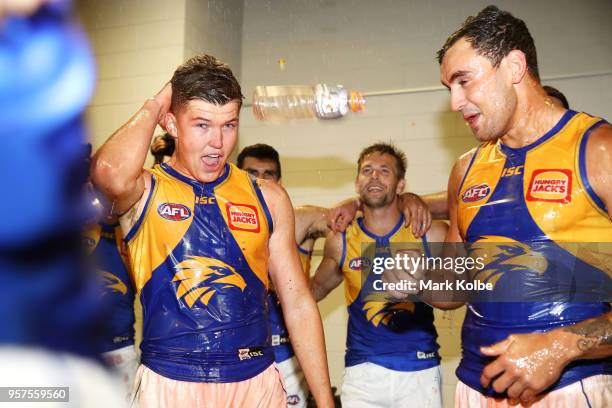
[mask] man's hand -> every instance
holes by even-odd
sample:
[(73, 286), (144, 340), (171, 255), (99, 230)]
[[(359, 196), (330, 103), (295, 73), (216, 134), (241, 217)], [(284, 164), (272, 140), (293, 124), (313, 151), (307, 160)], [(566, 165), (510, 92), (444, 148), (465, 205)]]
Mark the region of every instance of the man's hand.
[(168, 113), (171, 105), (172, 91), (172, 87), (170, 81), (164, 85), (164, 86), (153, 98), (154, 101), (158, 103), (160, 107), (160, 111), (157, 120), (159, 125), (167, 132)]
[(430, 228), (432, 219), (431, 214), (427, 205), (418, 195), (411, 193), (403, 193), (400, 197), (399, 207), (404, 216), (406, 228), (412, 224), (412, 229), (414, 237), (422, 237), (428, 230)]
[(484, 388), (491, 386), (498, 393), (506, 392), (510, 398), (527, 402), (535, 398), (537, 394), (543, 391), (557, 381), (566, 365), (570, 362), (571, 358), (564, 343), (556, 339), (552, 333), (530, 333), (528, 334), (515, 334), (498, 343), (488, 347), (481, 347), (481, 351), (485, 356), (497, 357), (494, 361), (488, 364), (484, 369), (480, 379), (481, 383)]
[(359, 208), (359, 200), (356, 198), (351, 198), (341, 202), (329, 210), (327, 217), (327, 223), (331, 230), (335, 232), (344, 232), (351, 221), (352, 222)]

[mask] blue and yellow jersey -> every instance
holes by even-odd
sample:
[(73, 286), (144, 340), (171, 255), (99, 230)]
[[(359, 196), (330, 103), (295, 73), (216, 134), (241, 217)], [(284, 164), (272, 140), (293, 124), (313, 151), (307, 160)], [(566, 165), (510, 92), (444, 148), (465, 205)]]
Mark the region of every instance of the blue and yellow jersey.
[(98, 223), (86, 229), (84, 239), (87, 251), (93, 263), (93, 267), (98, 273), (102, 281), (102, 301), (108, 307), (109, 325), (109, 332), (101, 341), (101, 352), (107, 352), (134, 344), (134, 302), (135, 294), (128, 270), (125, 250), (121, 230), (118, 224), (113, 225)]
[[(610, 254), (574, 250), (570, 242), (612, 242), (612, 227), (601, 199), (595, 194), (586, 177), (585, 148), (591, 132), (606, 121), (587, 115), (568, 110), (560, 121), (548, 132), (532, 144), (521, 148), (510, 148), (499, 141), (483, 143), (475, 153), (459, 190), (458, 203), (458, 225), (463, 238), (477, 247), (492, 246), (487, 251), (490, 256), (484, 269), (476, 274), (475, 278), (495, 285), (488, 301), (469, 303), (462, 334), (463, 357), (457, 372), (458, 377), (469, 386), (484, 393), (493, 393), (480, 387), (479, 378), (485, 365), (492, 361), (479, 353), (480, 346), (493, 344), (513, 333), (545, 331), (600, 315), (610, 310), (609, 303), (600, 300), (612, 292)], [(556, 389), (591, 375), (612, 372), (610, 364), (602, 360), (583, 360), (569, 365), (552, 389)], [(495, 302), (495, 298), (518, 299), (514, 302)], [(577, 294), (575, 298), (568, 297), (573, 293)]]
[[(294, 356), (294, 353), (290, 343), (288, 331), (286, 327), (280, 303), (275, 292), (271, 290), (268, 297), (269, 312), (269, 316), (271, 327), (271, 343), (273, 347), (276, 362), (280, 363)], [(302, 248), (298, 244), (297, 248), (303, 272), (309, 277), (312, 251), (308, 251)]]
[(182, 175), (165, 163), (151, 169), (152, 184), (143, 214), (126, 237), (133, 276), (143, 310), (142, 362), (152, 370), (166, 377), (181, 381), (204, 382), (234, 382), (249, 379), (264, 371), (274, 360), (270, 342), (270, 333), (266, 301), (268, 286), (268, 242), (272, 227), (271, 217), (258, 185), (250, 179), (247, 173), (230, 164), (226, 165), (223, 175), (212, 183), (201, 183)]
[[(414, 371), (429, 368), (439, 364), (437, 337), (432, 307), (422, 302), (389, 303), (384, 301), (384, 294), (373, 292), (373, 281), (381, 278), (370, 270), (374, 257), (392, 257), (392, 246), (409, 247), (428, 254), (426, 239), (415, 239), (409, 228), (403, 228), (404, 218), (400, 218), (396, 226), (386, 236), (377, 236), (366, 229), (363, 218), (359, 216), (342, 235), (343, 246), (340, 264), (344, 279), (346, 304), (349, 314), (345, 363), (346, 367), (369, 362), (397, 371)], [(376, 253), (369, 253), (373, 249)]]

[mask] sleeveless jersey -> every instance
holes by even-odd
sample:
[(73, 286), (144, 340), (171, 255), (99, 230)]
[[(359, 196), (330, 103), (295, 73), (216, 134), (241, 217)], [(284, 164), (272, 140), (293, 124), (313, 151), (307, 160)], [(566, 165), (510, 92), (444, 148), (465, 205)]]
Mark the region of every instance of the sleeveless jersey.
[[(457, 371), (459, 379), (474, 389), (489, 395), (496, 395), (492, 389), (482, 389), (479, 379), (483, 369), (492, 359), (481, 355), (479, 347), (499, 342), (511, 334), (546, 331), (598, 316), (610, 310), (609, 304), (603, 300), (612, 296), (610, 255), (591, 250), (580, 252), (569, 242), (612, 242), (612, 227), (602, 202), (592, 189), (586, 177), (585, 149), (590, 133), (605, 122), (583, 113), (567, 111), (559, 122), (548, 132), (532, 144), (521, 148), (509, 148), (499, 141), (483, 143), (475, 153), (459, 190), (458, 223), (461, 234), (467, 242), (488, 245), (490, 258), (483, 270), (477, 273), (476, 278), (494, 285), (488, 301), (469, 302), (462, 332), (463, 357)], [(557, 383), (548, 390), (556, 389), (595, 374), (612, 373), (610, 360), (582, 360), (568, 365)], [(503, 303), (495, 299), (510, 300)]]
[(382, 277), (373, 272), (371, 267), (377, 257), (392, 257), (392, 247), (413, 248), (425, 253), (429, 252), (426, 239), (416, 239), (408, 228), (403, 228), (404, 220), (401, 216), (396, 226), (386, 236), (377, 236), (366, 229), (363, 217), (359, 217), (342, 235), (343, 246), (340, 264), (344, 279), (346, 304), (349, 313), (345, 362), (346, 367), (369, 362), (397, 371), (415, 371), (429, 368), (439, 364), (437, 337), (432, 307), (422, 302), (391, 303), (383, 301), (384, 293), (376, 293), (374, 281)]
[(112, 225), (100, 223), (87, 228), (85, 235), (85, 244), (93, 264), (93, 268), (97, 271), (102, 281), (102, 301), (108, 308), (109, 325), (110, 332), (102, 339), (101, 352), (107, 352), (134, 344), (134, 301), (135, 295), (132, 282), (127, 267), (128, 262), (124, 248), (121, 230), (118, 224)]
[(143, 309), (142, 363), (157, 373), (175, 380), (197, 382), (236, 382), (251, 378), (262, 372), (273, 362), (266, 299), (268, 287), (268, 242), (272, 226), (271, 217), (258, 185), (250, 179), (247, 173), (230, 164), (226, 165), (222, 176), (210, 183), (202, 183), (184, 176), (165, 163), (151, 169), (152, 184), (142, 216), (126, 237), (135, 283)]
[[(278, 364), (294, 356), (294, 353), (290, 343), (288, 331), (286, 327), (279, 300), (275, 292), (271, 290), (268, 296), (269, 316), (271, 327), (271, 342), (274, 352), (275, 360)], [(298, 245), (297, 247), (299, 256), (304, 273), (309, 277), (312, 252), (304, 249)]]

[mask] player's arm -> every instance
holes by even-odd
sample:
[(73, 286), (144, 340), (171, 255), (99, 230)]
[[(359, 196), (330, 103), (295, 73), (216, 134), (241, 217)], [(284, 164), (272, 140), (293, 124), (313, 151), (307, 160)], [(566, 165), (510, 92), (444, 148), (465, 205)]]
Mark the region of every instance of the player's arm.
[(612, 355), (612, 311), (601, 316), (543, 333), (513, 334), (501, 342), (488, 347), (482, 347), (481, 351), (484, 355), (497, 358), (486, 366), (481, 376), (481, 384), (485, 387), (491, 386), (495, 391), (500, 392), (506, 391), (511, 398), (519, 398), (525, 401), (531, 400), (558, 380), (565, 367), (572, 362), (577, 360), (606, 358)]
[(343, 276), (340, 267), (340, 261), (342, 254), (342, 233), (330, 232), (325, 240), (324, 253), (323, 259), (319, 265), (315, 274), (311, 280), (311, 290), (316, 301), (320, 301), (342, 282)]
[(279, 185), (271, 182), (261, 181), (260, 186), (266, 202), (270, 209), (274, 227), (269, 243), (270, 258), (269, 263), (269, 273), (279, 298), (292, 346), (305, 374), (309, 388), (316, 402), (318, 407), (333, 407), (333, 403), (325, 347), (322, 323), (317, 306), (310, 292), (307, 279), (302, 270), (295, 243), (295, 236), (294, 215), (290, 200), (284, 189)]
[[(156, 125), (164, 121), (170, 105), (171, 95), (171, 87), (169, 83), (152, 99), (147, 100), (134, 116), (114, 133), (98, 150), (92, 158), (91, 173), (94, 185), (107, 196), (112, 203), (114, 214), (122, 214), (135, 207), (150, 183), (150, 175), (143, 168)], [(122, 227), (126, 226), (122, 219)]]
[[(426, 204), (418, 195), (411, 193), (404, 193), (400, 195), (400, 199), (398, 204), (401, 212), (403, 213), (406, 227), (412, 225), (414, 235), (418, 237), (423, 236), (429, 228), (431, 224), (431, 214)], [(333, 231), (340, 232), (345, 230), (350, 223), (356, 217), (357, 211), (361, 209), (361, 203), (359, 198), (355, 197), (344, 200), (330, 209), (327, 221), (328, 225)]]
[[(445, 242), (448, 233), (449, 225), (442, 221), (434, 221), (430, 229), (426, 235), (432, 257), (439, 257), (444, 258), (450, 256), (459, 256), (463, 254), (455, 253), (455, 249), (451, 243), (449, 247)], [(452, 299), (461, 297), (450, 291), (446, 293), (439, 291), (424, 291), (420, 296), (422, 300), (434, 307), (444, 310), (449, 310), (456, 309), (464, 305), (464, 301), (455, 301)], [(454, 272), (440, 271), (432, 270), (425, 277), (435, 282), (441, 282), (450, 280), (454, 280), (456, 276)]]
[(612, 220), (612, 125), (606, 124), (594, 130), (589, 139), (586, 148), (586, 167), (588, 180), (597, 196), (601, 199), (606, 207), (609, 216)]
[(441, 192), (429, 194), (421, 196), (421, 199), (425, 202), (429, 209), (431, 213), (433, 219), (445, 220), (449, 219), (448, 198), (448, 191), (441, 191)]
[(295, 208), (295, 240), (298, 245), (300, 245), (305, 241), (310, 240), (315, 241), (316, 239), (324, 237), (329, 231), (327, 224), (327, 217), (329, 210), (326, 208), (309, 205), (306, 205)]

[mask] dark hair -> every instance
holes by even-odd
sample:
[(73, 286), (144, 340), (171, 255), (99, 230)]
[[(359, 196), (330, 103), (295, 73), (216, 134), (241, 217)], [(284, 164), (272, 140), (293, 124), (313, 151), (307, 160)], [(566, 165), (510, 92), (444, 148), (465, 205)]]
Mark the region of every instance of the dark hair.
[(150, 150), (155, 159), (154, 165), (155, 164), (163, 163), (165, 156), (170, 156), (174, 153), (175, 147), (175, 140), (169, 133), (165, 133), (154, 137)]
[(198, 99), (215, 104), (224, 105), (232, 101), (237, 101), (241, 107), (243, 97), (240, 86), (228, 65), (227, 65), (210, 55), (203, 54), (191, 58), (176, 69), (171, 80), (172, 90), (171, 111), (175, 113), (179, 110), (191, 100)]
[(360, 171), (362, 163), (365, 157), (373, 153), (387, 154), (394, 157), (396, 161), (399, 179), (404, 179), (407, 166), (407, 162), (405, 154), (400, 150), (394, 146), (390, 144), (386, 143), (377, 143), (372, 145), (371, 145), (362, 150), (359, 156), (357, 164), (358, 164), (358, 171)]
[(244, 162), (245, 158), (249, 157), (253, 157), (260, 160), (270, 160), (275, 162), (277, 166), (278, 172), (278, 179), (282, 178), (281, 177), (281, 166), (278, 153), (272, 146), (265, 144), (260, 143), (248, 146), (247, 146), (241, 150), (237, 158), (237, 164), (238, 168), (243, 169)]
[(565, 109), (569, 109), (569, 104), (564, 94), (557, 89), (551, 86), (546, 85), (542, 88), (547, 92), (548, 96), (556, 98), (562, 103), (562, 105)]
[(504, 57), (513, 50), (520, 50), (525, 54), (528, 69), (531, 74), (538, 82), (540, 81), (535, 44), (531, 35), (525, 23), (508, 12), (501, 10), (494, 6), (488, 6), (482, 10), (475, 16), (468, 17), (460, 28), (448, 37), (444, 45), (437, 53), (437, 61), (441, 64), (446, 53), (460, 38), (465, 38), (479, 54), (488, 58), (494, 67), (498, 67)]

